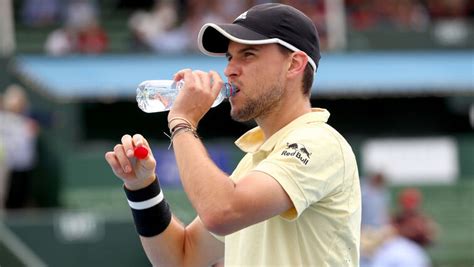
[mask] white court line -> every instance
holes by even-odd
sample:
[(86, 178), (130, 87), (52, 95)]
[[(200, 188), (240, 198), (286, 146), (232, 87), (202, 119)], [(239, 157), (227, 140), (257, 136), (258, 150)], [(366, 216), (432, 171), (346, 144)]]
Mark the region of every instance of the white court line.
[(18, 238), (16, 237), (14, 233), (1, 223), (0, 224), (0, 238), (3, 242), (7, 248), (9, 248), (12, 253), (21, 261), (26, 265), (24, 266), (46, 267), (47, 265), (26, 245)]

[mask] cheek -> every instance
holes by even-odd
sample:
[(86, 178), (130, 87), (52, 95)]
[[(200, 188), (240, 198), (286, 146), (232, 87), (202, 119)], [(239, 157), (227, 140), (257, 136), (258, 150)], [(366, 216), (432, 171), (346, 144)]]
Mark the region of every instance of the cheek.
[(271, 83), (275, 81), (280, 79), (280, 75), (282, 75), (283, 67), (285, 63), (281, 60), (276, 58), (272, 58), (266, 62), (263, 62), (251, 70), (249, 74), (252, 75), (257, 80), (264, 83)]

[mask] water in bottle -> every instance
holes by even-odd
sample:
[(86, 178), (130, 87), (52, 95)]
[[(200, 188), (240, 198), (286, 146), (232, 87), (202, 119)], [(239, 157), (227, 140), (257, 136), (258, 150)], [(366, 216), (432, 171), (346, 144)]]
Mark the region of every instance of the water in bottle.
[[(141, 82), (138, 86), (136, 99), (141, 110), (148, 113), (167, 111), (171, 108), (180, 90), (185, 85), (183, 80), (177, 82), (172, 80), (148, 80)], [(235, 89), (231, 83), (225, 83), (218, 96), (211, 107), (214, 107), (221, 103), (225, 99), (235, 94)]]

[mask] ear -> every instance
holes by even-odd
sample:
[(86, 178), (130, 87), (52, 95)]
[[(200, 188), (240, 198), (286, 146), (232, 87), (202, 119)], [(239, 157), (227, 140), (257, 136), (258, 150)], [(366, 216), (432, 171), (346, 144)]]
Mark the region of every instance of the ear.
[(296, 51), (291, 54), (291, 62), (288, 71), (288, 75), (292, 76), (296, 76), (303, 73), (308, 63), (308, 59), (305, 53), (301, 51)]

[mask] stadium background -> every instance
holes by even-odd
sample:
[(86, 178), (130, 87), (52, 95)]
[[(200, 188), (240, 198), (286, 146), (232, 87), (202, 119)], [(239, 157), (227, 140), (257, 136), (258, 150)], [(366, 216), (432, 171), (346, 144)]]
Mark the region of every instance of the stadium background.
[[(48, 34), (61, 26), (60, 20), (48, 25), (31, 25), (21, 18), (25, 1), (12, 1), (15, 47), (12, 51), (5, 42), (0, 60), (0, 93), (10, 83), (19, 83), (27, 89), (33, 109), (47, 118), (41, 128), (38, 147), (39, 156), (34, 178), (33, 207), (20, 211), (2, 213), (0, 224), (0, 266), (149, 266), (139, 244), (119, 182), (109, 170), (103, 156), (126, 133), (140, 132), (151, 139), (159, 162), (158, 173), (165, 185), (165, 195), (170, 201), (174, 212), (185, 222), (189, 222), (195, 214), (177, 182), (172, 152), (167, 150), (168, 140), (162, 133), (166, 128), (166, 114), (145, 114), (138, 109), (134, 100), (135, 86), (143, 79), (165, 79), (178, 69), (188, 67), (221, 69), (226, 60), (203, 57), (193, 50), (179, 53), (151, 52), (132, 48), (128, 20), (136, 8), (129, 1), (109, 0), (95, 1), (100, 23), (109, 38), (106, 50), (99, 54), (74, 53), (66, 56), (54, 57), (45, 54), (44, 47)], [(342, 4), (344, 36), (336, 36), (332, 44), (329, 27), (323, 23), (324, 47), (320, 70), (316, 79), (312, 101), (312, 105), (327, 108), (331, 113), (330, 123), (344, 135), (353, 146), (359, 161), (362, 179), (369, 173), (367, 145), (374, 141), (386, 142), (395, 140), (404, 146), (412, 140), (439, 146), (438, 140), (447, 140), (455, 161), (446, 177), (403, 177), (391, 180), (390, 187), (393, 206), (400, 190), (409, 186), (419, 188), (424, 195), (423, 209), (439, 223), (440, 231), (436, 244), (428, 249), (434, 265), (441, 267), (474, 266), (474, 85), (474, 38), (473, 7), (469, 1), (457, 1), (468, 11), (436, 16), (430, 13), (429, 19), (423, 28), (376, 22), (368, 26), (361, 25), (354, 14), (374, 3), (405, 3), (427, 7), (432, 2), (442, 3), (451, 1), (373, 1), (331, 1)], [(223, 170), (231, 171), (242, 155), (231, 142), (253, 125), (236, 123), (229, 120), (229, 103), (224, 103), (210, 111), (200, 125), (200, 133), (212, 156)], [(328, 16), (328, 1), (298, 1), (323, 10), (322, 15)], [(177, 1), (180, 21), (185, 19), (186, 4), (194, 1)], [(141, 1), (149, 8), (152, 1)], [(213, 1), (201, 1), (202, 6)], [(6, 0), (0, 9), (7, 7)], [(461, 31), (461, 35), (449, 34)], [(6, 39), (3, 31), (0, 38)]]

